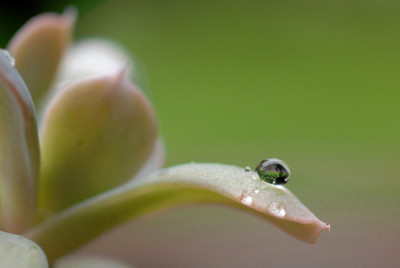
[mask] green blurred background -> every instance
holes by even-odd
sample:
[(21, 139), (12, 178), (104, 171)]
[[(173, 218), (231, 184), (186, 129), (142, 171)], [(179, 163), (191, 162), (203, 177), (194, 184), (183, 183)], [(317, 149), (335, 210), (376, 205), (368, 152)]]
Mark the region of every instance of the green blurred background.
[[(132, 256), (124, 256), (141, 267), (396, 267), (400, 242), (400, 165), (399, 161), (400, 111), (400, 2), (391, 0), (341, 1), (241, 1), (235, 0), (205, 1), (130, 1), (126, 0), (100, 1), (35, 1), (22, 10), (18, 7), (1, 10), (0, 44), (3, 48), (14, 31), (28, 18), (37, 13), (50, 10), (61, 12), (68, 3), (75, 4), (80, 13), (76, 28), (76, 38), (105, 36), (121, 42), (145, 68), (145, 86), (158, 114), (167, 153), (166, 166), (189, 162), (215, 162), (255, 167), (263, 158), (276, 157), (283, 159), (291, 168), (292, 176), (288, 187), (320, 218), (331, 223), (333, 231), (323, 233), (315, 246), (298, 242), (264, 221), (235, 211), (206, 207), (188, 208), (137, 222), (132, 228), (131, 235), (138, 242), (132, 246)], [(118, 256), (118, 246), (116, 241), (111, 255)]]

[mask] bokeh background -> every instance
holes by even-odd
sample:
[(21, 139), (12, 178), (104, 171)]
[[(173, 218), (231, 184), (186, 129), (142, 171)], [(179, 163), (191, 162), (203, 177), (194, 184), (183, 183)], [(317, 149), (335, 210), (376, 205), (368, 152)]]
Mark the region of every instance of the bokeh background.
[(392, 0), (270, 1), (209, 0), (197, 1), (173, 0), (33, 1), (24, 6), (1, 5), (0, 46), (5, 47), (12, 34), (30, 17), (40, 12), (51, 11), (61, 12), (69, 4), (75, 5), (80, 13), (76, 28), (76, 38), (106, 36), (122, 43), (142, 67), (141, 85), (146, 88), (158, 115), (167, 153), (166, 166), (189, 162), (215, 162), (255, 167), (263, 158), (280, 157), (291, 167), (292, 176), (288, 187), (321, 219), (332, 224), (331, 233), (323, 232), (316, 244), (310, 245), (295, 240), (268, 223), (249, 215), (219, 207), (191, 207), (137, 221), (130, 228), (129, 234), (108, 244), (111, 256), (118, 257), (120, 239), (134, 239), (131, 256), (121, 256), (142, 267), (394, 267), (399, 263), (400, 233), (400, 162), (400, 126), (400, 2)]

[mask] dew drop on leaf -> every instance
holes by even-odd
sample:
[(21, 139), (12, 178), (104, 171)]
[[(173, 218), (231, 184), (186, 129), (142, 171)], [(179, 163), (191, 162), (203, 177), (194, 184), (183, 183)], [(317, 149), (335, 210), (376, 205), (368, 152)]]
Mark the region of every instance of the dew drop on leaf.
[(258, 174), (261, 180), (265, 181), (271, 184), (285, 184), (289, 181), (290, 171), (287, 165), (282, 160), (275, 158), (269, 158), (271, 159), (266, 159), (260, 162), (260, 164), (256, 167), (256, 171)]
[(270, 206), (270, 208), (269, 208), (271, 213), (278, 217), (284, 217), (286, 214), (286, 210), (283, 206), (276, 202), (272, 202)]
[(245, 205), (250, 206), (252, 205), (253, 199), (250, 195), (246, 195), (242, 194), (242, 196), (240, 198), (241, 203), (243, 203)]
[(329, 223), (326, 223), (326, 227), (325, 225), (324, 229), (330, 231), (330, 227), (331, 227)]

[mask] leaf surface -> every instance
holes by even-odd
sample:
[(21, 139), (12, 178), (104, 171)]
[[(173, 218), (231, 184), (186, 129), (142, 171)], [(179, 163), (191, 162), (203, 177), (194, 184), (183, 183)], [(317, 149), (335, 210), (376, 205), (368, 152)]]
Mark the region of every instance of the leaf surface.
[(16, 233), (20, 233), (26, 230), (33, 222), (35, 217), (37, 198), (36, 193), (39, 168), (39, 143), (38, 138), (36, 114), (31, 97), (27, 88), (19, 74), (12, 65), (9, 57), (7, 57), (4, 51), (0, 49), (0, 229), (9, 232)]
[(28, 87), (30, 91), (35, 104), (38, 105), (42, 97), (44, 96), (51, 85), (56, 74), (57, 68), (65, 51), (69, 45), (72, 33), (72, 29), (75, 18), (74, 10), (70, 10), (63, 15), (47, 13), (36, 16), (26, 23), (17, 33), (9, 43), (8, 48), (15, 57), (15, 64), (17, 69), (20, 73)]
[(95, 238), (110, 229), (122, 223), (178, 206), (193, 204), (214, 204), (225, 205), (245, 211), (261, 217), (271, 222), (296, 238), (306, 242), (312, 243), (316, 241), (322, 229), (327, 229), (327, 225), (321, 221), (308, 209), (286, 188), (269, 184), (258, 179), (257, 174), (252, 171), (246, 172), (243, 168), (219, 164), (186, 164), (157, 171), (149, 176), (146, 180), (134, 181), (81, 203), (64, 211), (36, 227), (25, 235), (36, 242), (45, 250), (50, 261), (73, 250)]
[(122, 72), (78, 80), (69, 84), (53, 98), (45, 111), (41, 127), (41, 143), (42, 163), (40, 177), (39, 205), (42, 210), (49, 214), (60, 211), (74, 204), (120, 185), (130, 180), (140, 169), (152, 153), (157, 138), (157, 126), (154, 112), (147, 99), (139, 89), (122, 77)]
[(0, 231), (0, 267), (25, 268), (48, 268), (48, 263), (45, 255), (40, 247), (35, 243), (19, 235), (17, 235)]

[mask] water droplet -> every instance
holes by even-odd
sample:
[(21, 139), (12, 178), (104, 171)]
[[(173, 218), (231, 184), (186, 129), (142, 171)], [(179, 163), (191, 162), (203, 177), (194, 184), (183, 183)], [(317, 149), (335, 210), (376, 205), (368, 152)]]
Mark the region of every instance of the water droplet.
[(288, 182), (290, 174), (290, 171), (287, 165), (281, 160), (276, 158), (272, 158), (270, 159), (266, 159), (260, 162), (260, 164), (256, 167), (256, 171), (258, 174), (261, 180), (265, 181), (272, 184), (284, 184)]
[(326, 223), (326, 227), (325, 225), (324, 229), (330, 231), (330, 230), (331, 227), (329, 223)]
[(286, 215), (286, 211), (284, 207), (278, 203), (276, 202), (272, 202), (270, 206), (270, 212), (276, 216), (279, 217), (284, 217)]
[(248, 206), (252, 205), (252, 201), (253, 201), (251, 196), (242, 194), (240, 199), (241, 203), (245, 204), (243, 205), (248, 205)]
[(3, 53), (3, 55), (5, 55), (7, 59), (12, 66), (15, 66), (15, 58), (13, 56), (8, 50), (0, 49), (1, 53)]
[(260, 191), (257, 187), (254, 191), (255, 194), (258, 194)]
[(251, 171), (251, 168), (248, 166), (246, 166), (244, 170), (247, 172)]

